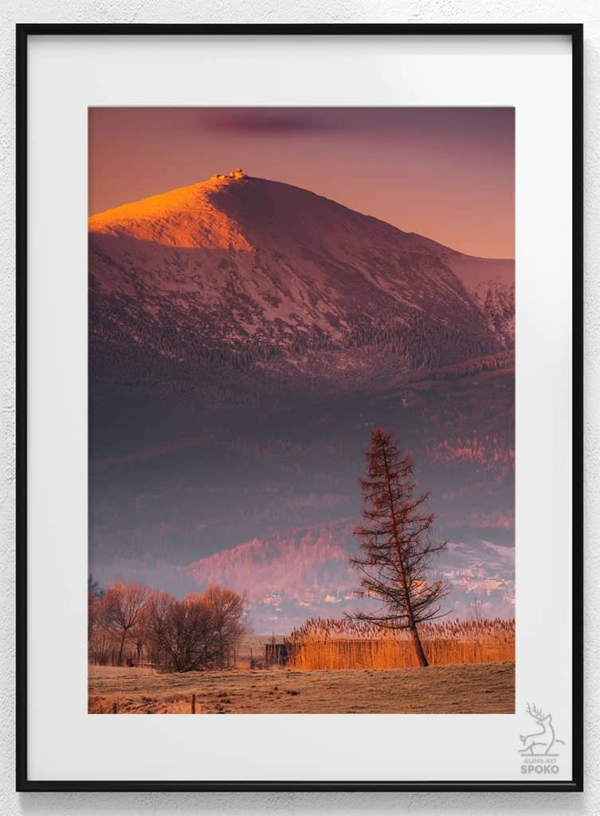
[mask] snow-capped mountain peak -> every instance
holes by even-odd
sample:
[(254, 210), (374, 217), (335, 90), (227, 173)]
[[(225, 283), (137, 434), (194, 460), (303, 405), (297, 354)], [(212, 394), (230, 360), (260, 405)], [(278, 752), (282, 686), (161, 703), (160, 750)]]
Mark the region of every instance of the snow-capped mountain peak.
[[(173, 354), (186, 357), (190, 339), (251, 349), (341, 348), (385, 342), (394, 343), (401, 352), (410, 344), (423, 345), (428, 332), (444, 349), (444, 354), (433, 354), (432, 362), (451, 362), (496, 351), (498, 339), (479, 305), (452, 268), (460, 254), (298, 187), (248, 176), (239, 170), (110, 210), (89, 219), (91, 283), (99, 306), (105, 297), (113, 329), (137, 335), (137, 342), (159, 348), (166, 329), (186, 340)], [(109, 341), (111, 330), (99, 313), (98, 331)]]

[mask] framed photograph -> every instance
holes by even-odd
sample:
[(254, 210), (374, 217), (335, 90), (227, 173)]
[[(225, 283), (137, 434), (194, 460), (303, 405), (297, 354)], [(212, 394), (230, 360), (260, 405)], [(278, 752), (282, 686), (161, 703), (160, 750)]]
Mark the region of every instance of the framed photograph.
[(583, 786), (582, 555), (582, 27), (578, 25), (215, 25), (23, 25), (17, 26), (18, 207), (18, 632), (17, 789), (25, 791), (435, 791), (581, 791)]

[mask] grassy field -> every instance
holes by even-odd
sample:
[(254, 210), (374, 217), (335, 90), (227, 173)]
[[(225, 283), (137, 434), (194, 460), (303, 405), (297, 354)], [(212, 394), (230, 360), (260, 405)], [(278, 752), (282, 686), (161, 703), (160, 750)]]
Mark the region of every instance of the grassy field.
[(191, 713), (191, 695), (196, 694), (196, 713), (470, 713), (514, 713), (515, 666), (511, 661), (494, 663), (385, 670), (323, 671), (300, 671), (281, 668), (253, 671), (246, 669), (168, 674), (140, 668), (89, 666), (89, 713), (116, 713), (142, 714), (143, 713)]

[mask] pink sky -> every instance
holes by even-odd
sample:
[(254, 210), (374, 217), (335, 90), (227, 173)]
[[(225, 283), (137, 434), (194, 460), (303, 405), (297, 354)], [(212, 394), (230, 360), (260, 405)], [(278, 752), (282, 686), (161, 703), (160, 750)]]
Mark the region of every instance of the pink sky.
[(207, 179), (214, 173), (226, 173), (240, 165), (247, 174), (303, 187), (350, 207), (469, 254), (486, 257), (514, 258), (514, 108), (167, 108), (92, 108), (89, 112), (89, 214)]

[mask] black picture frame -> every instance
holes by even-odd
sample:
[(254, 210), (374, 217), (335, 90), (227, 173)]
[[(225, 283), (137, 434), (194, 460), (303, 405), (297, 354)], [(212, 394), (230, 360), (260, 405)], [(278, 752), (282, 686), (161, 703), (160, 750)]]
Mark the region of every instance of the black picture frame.
[[(17, 162), (16, 183), (17, 357), (17, 458), (16, 625), (17, 629), (16, 790), (26, 792), (81, 792), (300, 791), (432, 792), (437, 791), (478, 792), (579, 792), (583, 789), (583, 384), (583, 26), (579, 24), (516, 25), (458, 24), (440, 25), (268, 24), (244, 25), (140, 24), (26, 24), (16, 25), (17, 78), (16, 89)], [(28, 773), (28, 717), (27, 694), (28, 683), (27, 576), (27, 464), (28, 444), (27, 421), (27, 328), (28, 159), (27, 154), (28, 118), (28, 40), (37, 35), (49, 36), (90, 35), (214, 35), (333, 36), (393, 35), (530, 36), (559, 35), (570, 38), (572, 47), (572, 153), (573, 197), (572, 201), (573, 267), (573, 380), (572, 403), (573, 429), (573, 528), (573, 665), (572, 745), (573, 772), (571, 781), (538, 781), (527, 778), (523, 782), (473, 781), (389, 782), (351, 781), (304, 782), (268, 781), (107, 781), (79, 780), (43, 781), (31, 779)]]

